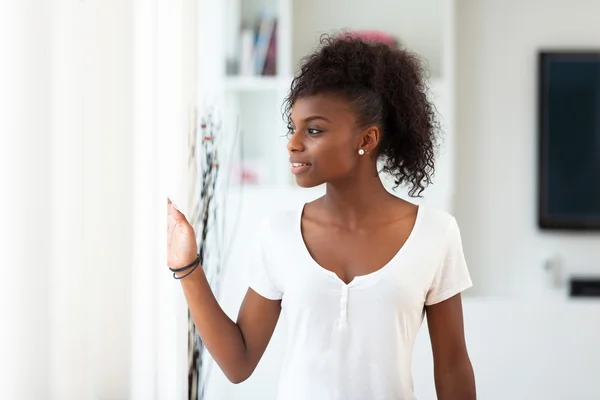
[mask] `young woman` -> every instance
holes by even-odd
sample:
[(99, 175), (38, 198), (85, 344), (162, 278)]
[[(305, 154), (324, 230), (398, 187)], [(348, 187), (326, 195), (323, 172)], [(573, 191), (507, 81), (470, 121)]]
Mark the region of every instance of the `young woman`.
[[(200, 267), (181, 281), (198, 332), (212, 356), (231, 382), (242, 382), (252, 374), (268, 344), (283, 309), (289, 332), (287, 352), (279, 383), (278, 400), (367, 400), (414, 399), (411, 364), (414, 341), (426, 313), (433, 352), (436, 388), (439, 400), (475, 400), (474, 375), (464, 340), (461, 292), (471, 286), (456, 220), (447, 213), (398, 198), (387, 191), (378, 176), (378, 160), (397, 183), (409, 185), (411, 196), (418, 196), (432, 180), (437, 131), (433, 107), (426, 98), (422, 67), (414, 53), (347, 36), (323, 38), (320, 49), (305, 59), (286, 100), (286, 113), (289, 123), (289, 151), (291, 170), (301, 188), (325, 184), (327, 194), (297, 209), (275, 215), (259, 227), (250, 269), (249, 287), (235, 323), (221, 310)], [(171, 269), (180, 269), (196, 260), (197, 244), (192, 226), (168, 200), (168, 264)]]

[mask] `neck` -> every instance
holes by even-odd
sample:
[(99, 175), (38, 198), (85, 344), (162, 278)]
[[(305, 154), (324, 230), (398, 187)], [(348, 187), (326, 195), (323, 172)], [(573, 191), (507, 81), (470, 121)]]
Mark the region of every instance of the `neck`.
[(372, 215), (374, 210), (381, 210), (386, 202), (394, 198), (385, 188), (377, 173), (369, 173), (357, 178), (343, 182), (331, 182), (326, 184), (326, 193), (323, 199), (323, 205), (327, 212), (337, 224), (352, 228), (362, 225), (362, 222)]

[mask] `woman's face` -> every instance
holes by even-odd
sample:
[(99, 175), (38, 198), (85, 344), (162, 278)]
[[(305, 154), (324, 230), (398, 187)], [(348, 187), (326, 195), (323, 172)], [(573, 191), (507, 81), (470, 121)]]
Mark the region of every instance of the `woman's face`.
[(302, 187), (313, 187), (328, 182), (341, 181), (350, 178), (356, 173), (359, 162), (359, 157), (367, 157), (358, 154), (363, 138), (362, 131), (357, 124), (356, 117), (348, 103), (338, 96), (326, 95), (315, 95), (298, 99), (293, 105), (291, 113), (291, 122), (289, 141), (287, 146), (290, 157), (291, 171), (295, 174), (298, 185)]

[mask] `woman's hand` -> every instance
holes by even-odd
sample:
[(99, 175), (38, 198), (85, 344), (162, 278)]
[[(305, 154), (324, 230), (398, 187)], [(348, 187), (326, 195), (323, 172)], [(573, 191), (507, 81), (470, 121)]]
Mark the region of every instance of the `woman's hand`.
[(197, 246), (194, 229), (189, 223), (186, 218), (175, 206), (168, 198), (167, 233), (167, 263), (169, 267), (174, 269), (182, 267), (192, 263), (197, 257)]

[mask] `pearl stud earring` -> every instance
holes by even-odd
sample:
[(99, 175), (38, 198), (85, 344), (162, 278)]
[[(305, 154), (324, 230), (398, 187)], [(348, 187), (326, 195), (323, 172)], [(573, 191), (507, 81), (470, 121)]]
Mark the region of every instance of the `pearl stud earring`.
[(363, 149), (359, 149), (358, 152), (359, 155), (363, 155), (365, 154), (365, 150)]

